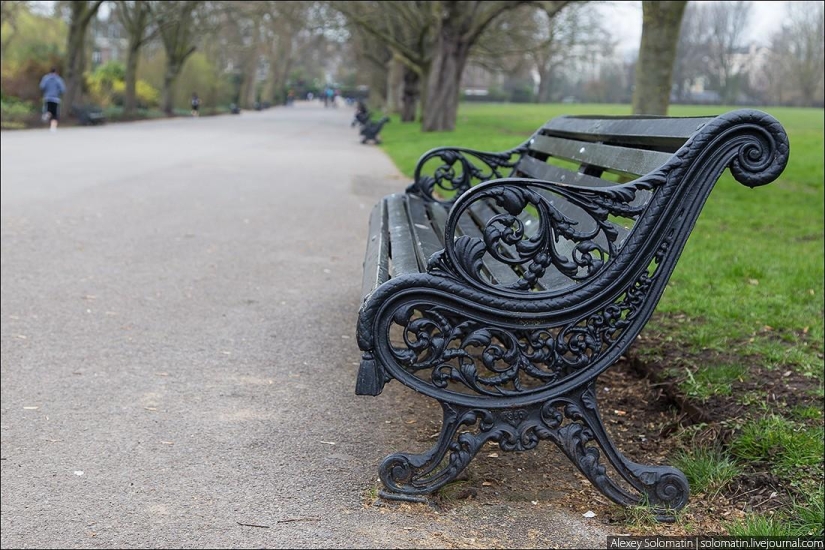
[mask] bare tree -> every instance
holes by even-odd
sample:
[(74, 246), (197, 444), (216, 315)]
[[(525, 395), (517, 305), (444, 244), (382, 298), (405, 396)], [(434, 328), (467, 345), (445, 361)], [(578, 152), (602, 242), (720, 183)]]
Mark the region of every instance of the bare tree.
[[(435, 36), (435, 46), (426, 85), (426, 94), (427, 102), (421, 127), (425, 131), (454, 131), (460, 94), (460, 80), (468, 59), (471, 49), (488, 26), (504, 13), (520, 6), (525, 2), (513, 1), (466, 1), (447, 0), (437, 3), (439, 8)], [(548, 1), (539, 3), (550, 18), (554, 16), (569, 2), (561, 1)]]
[(272, 17), (269, 11), (269, 2), (247, 1), (245, 2), (234, 2), (233, 7), (239, 20), (243, 47), (242, 72), (243, 77), (239, 94), (240, 107), (251, 109), (258, 99), (257, 94), (257, 78), (259, 64), (265, 49), (265, 34)]
[(167, 114), (171, 114), (173, 110), (173, 96), (174, 86), (187, 58), (196, 51), (197, 25), (199, 18), (198, 10), (202, 2), (189, 0), (177, 1), (164, 1), (152, 1), (152, 10), (155, 15), (158, 27), (158, 31), (166, 54), (166, 66), (162, 94), (162, 108)]
[(748, 23), (752, 7), (752, 3), (748, 1), (732, 1), (703, 3), (701, 7), (706, 10), (708, 14), (705, 21), (710, 31), (708, 49), (708, 67), (722, 98), (725, 103), (735, 103), (739, 93), (741, 68), (737, 66), (734, 54), (738, 48), (742, 46), (743, 33)]
[[(401, 96), (401, 122), (414, 122), (419, 98), (425, 103), (427, 97), (422, 97), (421, 82), (428, 75), (433, 53), (433, 29), (437, 21), (436, 16), (439, 2), (412, 1), (390, 2), (372, 2), (331, 2), (332, 7), (344, 14), (352, 25), (361, 31), (360, 50), (373, 62), (372, 67), (379, 73), (372, 76), (373, 80), (387, 77), (387, 64), (394, 60), (403, 64), (402, 75), (403, 88)], [(385, 48), (389, 48), (394, 54), (387, 58)], [(380, 42), (381, 46), (369, 42)], [(381, 87), (386, 89), (386, 83)], [(386, 58), (382, 61), (379, 57)]]
[[(403, 63), (383, 41), (377, 40), (361, 26), (353, 25), (352, 40), (359, 69), (366, 74), (364, 80), (369, 83), (370, 92), (368, 101), (372, 109), (382, 109), (390, 104), (390, 97), (394, 92), (391, 87), (392, 83), (388, 69), (393, 63)], [(414, 120), (415, 115), (413, 111), (412, 120), (402, 116), (402, 122), (408, 122)], [(413, 108), (415, 108), (417, 98), (413, 98)]]
[(155, 36), (157, 27), (153, 31), (151, 25), (152, 19), (151, 6), (148, 2), (131, 0), (116, 2), (117, 10), (117, 15), (123, 26), (128, 36), (127, 58), (125, 72), (124, 114), (129, 115), (134, 113), (136, 106), (136, 92), (137, 70), (140, 48)]
[[(423, 131), (449, 131), (454, 129), (457, 115), (461, 77), (472, 50), (484, 32), (503, 14), (527, 4), (539, 7), (552, 17), (570, 2), (562, 1), (529, 2), (525, 1), (468, 1), (442, 0), (430, 2), (333, 2), (334, 6), (347, 16), (354, 24), (361, 26), (377, 39), (385, 42), (409, 68), (426, 79), (422, 97), (424, 103), (422, 126)], [(370, 5), (370, 12), (364, 13), (366, 3)], [(415, 78), (409, 78), (410, 85)], [(408, 81), (405, 74), (405, 87)]]
[(297, 36), (305, 28), (307, 12), (309, 8), (306, 2), (295, 2), (278, 2), (272, 3), (272, 16), (266, 29), (265, 54), (269, 60), (269, 70), (262, 94), (263, 98), (267, 101), (273, 101), (280, 99), (288, 80), (289, 73), (295, 61), (294, 53)]
[(592, 4), (576, 4), (570, 6), (554, 17), (547, 17), (546, 13), (540, 11), (540, 35), (543, 39), (539, 47), (530, 52), (539, 77), (539, 90), (536, 98), (537, 102), (550, 102), (551, 86), (557, 71), (564, 66), (569, 66), (573, 60), (582, 60), (590, 52), (607, 52), (613, 49), (609, 34), (603, 26), (601, 17)]
[(825, 66), (825, 45), (823, 45), (823, 17), (825, 13), (825, 7), (822, 2), (813, 1), (809, 2), (793, 2), (786, 4), (786, 15), (783, 28), (773, 36), (773, 47), (776, 61), (774, 69), (781, 71), (781, 76), (778, 80), (798, 93), (798, 104), (806, 106), (823, 105), (823, 66)]
[(673, 82), (677, 98), (685, 101), (688, 97), (688, 89), (699, 79), (708, 75), (708, 62), (710, 54), (710, 26), (707, 20), (709, 14), (701, 2), (689, 2), (684, 12), (680, 29), (676, 56), (673, 69)]
[(687, 1), (660, 2), (651, 0), (646, 0), (642, 2), (643, 12), (643, 26), (638, 60), (636, 68), (635, 87), (633, 98), (633, 114), (641, 114), (666, 115), (669, 104), (673, 68), (681, 21)]
[(96, 14), (103, 0), (91, 1), (80, 0), (68, 2), (69, 14), (69, 31), (68, 35), (65, 68), (66, 92), (63, 99), (64, 104), (70, 109), (80, 96), (82, 89), (83, 74), (86, 66), (85, 43), (88, 26), (92, 19)]

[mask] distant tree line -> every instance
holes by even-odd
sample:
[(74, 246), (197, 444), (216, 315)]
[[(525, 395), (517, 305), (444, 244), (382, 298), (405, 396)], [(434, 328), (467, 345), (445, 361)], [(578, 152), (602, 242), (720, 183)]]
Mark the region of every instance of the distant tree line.
[[(244, 108), (283, 102), (289, 92), (301, 97), (332, 84), (349, 97), (369, 93), (369, 102), (376, 108), (399, 113), (403, 122), (419, 122), (424, 132), (454, 129), (464, 81), (472, 74), (500, 75), (486, 97), (535, 102), (578, 100), (634, 103), (634, 112), (665, 112), (670, 101), (823, 105), (823, 2), (788, 2), (786, 15), (763, 47), (749, 50), (743, 39), (751, 19), (751, 2), (642, 2), (643, 35), (637, 59), (619, 59), (603, 3), (575, 1), (350, 1), (90, 0), (54, 2), (54, 14), (39, 14), (33, 2), (2, 0), (3, 95), (33, 100), (37, 92), (29, 82), (50, 63), (59, 65), (67, 82), (66, 102), (70, 105), (93, 93), (108, 93), (128, 114), (152, 101), (168, 114), (181, 107), (197, 85), (208, 102), (234, 102)], [(110, 62), (118, 64), (96, 75), (100, 61), (90, 60), (97, 38), (91, 30), (104, 23), (121, 28), (122, 53)]]

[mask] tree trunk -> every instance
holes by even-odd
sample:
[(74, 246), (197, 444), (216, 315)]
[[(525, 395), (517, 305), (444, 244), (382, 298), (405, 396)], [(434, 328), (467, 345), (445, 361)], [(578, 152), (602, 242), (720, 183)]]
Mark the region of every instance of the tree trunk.
[(275, 48), (269, 52), (270, 58), (270, 69), (267, 82), (261, 97), (275, 104), (279, 104), (285, 101), (284, 89), (287, 82), (292, 63), (292, 33), (283, 33), (279, 38)]
[(257, 100), (257, 77), (259, 57), (260, 31), (258, 24), (253, 25), (252, 42), (250, 48), (246, 65), (241, 98), (241, 108), (252, 109)]
[(423, 116), (422, 131), (454, 131), (457, 117), (461, 77), (466, 64), (470, 45), (463, 39), (462, 34), (456, 27), (452, 18), (444, 18), (440, 30), (436, 45), (435, 54), (430, 67), (427, 82), (426, 95), (427, 101)]
[(63, 98), (64, 110), (67, 114), (70, 113), (71, 107), (81, 98), (86, 58), (85, 59), (85, 39), (88, 26), (103, 0), (91, 2), (83, 1), (73, 1), (69, 3), (71, 11), (65, 64), (66, 78), (66, 91)]
[(72, 106), (80, 99), (82, 92), (83, 75), (85, 68), (85, 32), (88, 25), (82, 25), (73, 15), (68, 37), (67, 54), (65, 66), (66, 66), (66, 91), (63, 98), (64, 110), (68, 115)]
[(401, 114), (401, 122), (414, 122), (416, 118), (417, 107), (420, 94), (420, 83), (421, 79), (419, 73), (409, 67), (403, 66), (403, 84)]
[(124, 109), (124, 116), (130, 116), (134, 114), (136, 107), (136, 87), (138, 58), (139, 60), (140, 37), (136, 40), (130, 37), (125, 72)]
[(162, 107), (165, 113), (170, 116), (173, 114), (174, 102), (174, 90), (176, 81), (181, 69), (181, 65), (174, 64), (169, 62), (164, 78), (162, 97)]
[(536, 97), (536, 103), (546, 103), (550, 102), (552, 71), (544, 68), (542, 68), (538, 71), (539, 79), (539, 88)]
[(681, 20), (687, 1), (674, 1), (662, 2), (644, 0), (643, 5), (643, 25), (641, 41), (635, 76), (635, 89), (633, 95), (633, 114), (666, 115), (670, 98), (673, 68), (681, 24)]
[(401, 60), (397, 56), (393, 56), (389, 62), (389, 69), (387, 73), (388, 82), (387, 85), (387, 111), (391, 113), (400, 114), (403, 109), (403, 97), (405, 85), (406, 69)]
[(278, 99), (275, 92), (276, 88), (276, 82), (278, 79), (278, 67), (277, 60), (280, 58), (270, 50), (269, 55), (269, 70), (261, 94), (262, 100), (268, 101), (276, 105)]

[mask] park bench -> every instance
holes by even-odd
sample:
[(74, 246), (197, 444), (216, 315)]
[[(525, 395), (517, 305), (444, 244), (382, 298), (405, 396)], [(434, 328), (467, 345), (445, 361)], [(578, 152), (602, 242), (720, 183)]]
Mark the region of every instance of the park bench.
[(741, 184), (754, 188), (777, 179), (787, 162), (790, 147), (783, 127), (769, 115), (755, 110), (737, 110), (711, 118), (564, 116), (549, 121), (520, 146), (498, 154), (448, 146), (428, 151), (416, 164), (413, 183), (403, 192), (383, 197), (371, 212), (357, 331), (358, 344), (363, 353), (355, 393), (376, 396), (392, 378), (439, 402), (444, 413), (441, 433), (431, 449), (421, 453), (398, 453), (387, 456), (379, 468), (383, 497), (418, 501), (456, 478), (486, 442), (493, 442), (505, 451), (526, 451), (545, 439), (554, 442), (593, 484), (610, 499), (625, 506), (647, 503), (665, 520), (688, 502), (689, 486), (684, 474), (673, 467), (640, 465), (624, 457), (611, 441), (597, 412), (596, 378), (622, 356), (650, 318), (710, 191), (726, 167)]
[(370, 121), (371, 114), (364, 103), (359, 101), (357, 105), (357, 109), (352, 122), (351, 123), (351, 127), (362, 126)]
[(77, 118), (80, 125), (86, 126), (103, 124), (105, 121), (105, 116), (102, 110), (98, 107), (91, 105), (86, 105), (76, 106), (78, 105), (72, 107), (72, 114)]
[(369, 119), (369, 115), (367, 115), (367, 120), (363, 122), (360, 130), (360, 134), (362, 137), (361, 143), (364, 144), (371, 140), (376, 144), (380, 144), (381, 142), (379, 135), (384, 125), (389, 122), (389, 117), (385, 116), (375, 121)]

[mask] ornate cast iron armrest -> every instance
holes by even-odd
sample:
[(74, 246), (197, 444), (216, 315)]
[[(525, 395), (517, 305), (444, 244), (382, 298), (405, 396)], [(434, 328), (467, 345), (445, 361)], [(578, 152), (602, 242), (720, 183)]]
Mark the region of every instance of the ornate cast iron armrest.
[[(508, 178), (489, 181), (474, 187), (456, 198), (448, 216), (444, 235), (445, 249), (430, 258), (428, 271), (439, 271), (461, 280), (482, 291), (517, 299), (529, 294), (536, 297), (537, 283), (549, 270), (556, 270), (574, 285), (604, 274), (611, 279), (634, 261), (643, 267), (654, 259), (651, 251), (662, 244), (666, 233), (675, 235), (668, 254), (668, 277), (710, 192), (724, 170), (728, 167), (736, 180), (749, 188), (764, 185), (778, 178), (788, 161), (789, 145), (785, 131), (774, 118), (760, 111), (740, 110), (717, 117), (695, 134), (660, 168), (631, 182), (607, 187), (593, 188), (525, 178)], [(457, 230), (460, 217), (477, 201), (495, 203), (500, 213), (489, 218), (481, 229), (482, 237), (470, 237)], [(484, 262), (493, 261), (513, 267), (519, 279), (507, 284), (493, 284), (482, 274)], [(625, 241), (620, 243), (611, 216), (634, 220), (633, 228)], [(535, 223), (529, 231), (520, 214), (529, 212)], [(645, 200), (635, 201), (640, 191), (650, 192)], [(639, 257), (640, 246), (649, 252)]]
[[(588, 188), (543, 180), (519, 178), (505, 178), (486, 182), (469, 190), (456, 200), (450, 211), (445, 228), (445, 249), (430, 258), (428, 271), (440, 271), (465, 281), (478, 289), (511, 298), (533, 293), (539, 279), (551, 269), (555, 269), (573, 284), (595, 277), (619, 251), (616, 228), (607, 218), (611, 215), (634, 219), (643, 212), (646, 204), (634, 202), (639, 191), (649, 191), (653, 185), (641, 179), (631, 184), (600, 188)], [(459, 220), (479, 201), (497, 204), (500, 213), (491, 217), (481, 229), (483, 237), (458, 236)], [(496, 262), (513, 267), (521, 277), (507, 284), (493, 284), (482, 275), (484, 262)], [(534, 220), (536, 229), (528, 231), (522, 216), (527, 211)], [(560, 201), (566, 203), (566, 208), (559, 208)]]
[[(528, 141), (511, 150), (500, 152), (487, 152), (458, 147), (441, 147), (430, 150), (419, 159), (414, 172), (414, 181), (405, 192), (420, 196), (426, 200), (437, 202), (447, 205), (451, 204), (462, 194), (475, 184), (508, 176), (527, 149)], [(438, 158), (442, 163), (432, 171), (426, 168), (426, 164)], [(440, 198), (435, 194), (436, 188), (443, 192)]]

